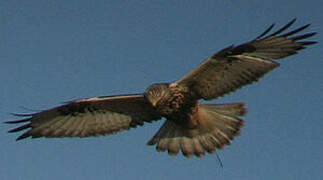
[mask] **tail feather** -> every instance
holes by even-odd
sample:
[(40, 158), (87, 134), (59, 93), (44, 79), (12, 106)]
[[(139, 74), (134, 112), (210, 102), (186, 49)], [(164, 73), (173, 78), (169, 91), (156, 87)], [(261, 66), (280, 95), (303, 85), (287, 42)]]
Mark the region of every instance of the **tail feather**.
[(215, 104), (217, 105), (211, 104), (201, 104), (201, 105), (203, 108), (219, 112), (223, 114), (229, 115), (242, 116), (246, 114), (248, 109), (244, 108), (244, 103), (233, 103), (231, 104)]
[(192, 116), (193, 120), (197, 122), (198, 126), (190, 129), (171, 120), (167, 120), (152, 139), (148, 143), (148, 145), (152, 145), (157, 144), (156, 148), (160, 153), (167, 150), (170, 155), (176, 155), (180, 150), (186, 157), (190, 157), (194, 155), (199, 157), (203, 156), (205, 152), (214, 153), (216, 148), (220, 149), (227, 145), (229, 145), (231, 140), (240, 133), (240, 129), (243, 124), (243, 120), (242, 120), (236, 116), (241, 116), (246, 114), (246, 110), (243, 103), (236, 103), (232, 104), (223, 104), (219, 105), (209, 104), (199, 104), (198, 106), (197, 115)]

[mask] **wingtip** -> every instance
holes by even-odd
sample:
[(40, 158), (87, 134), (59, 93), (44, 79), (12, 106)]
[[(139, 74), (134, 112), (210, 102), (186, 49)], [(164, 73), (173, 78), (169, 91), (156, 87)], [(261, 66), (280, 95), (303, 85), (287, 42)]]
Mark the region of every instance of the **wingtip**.
[(301, 42), (300, 41), (301, 45), (306, 46), (315, 44), (319, 43), (316, 41), (303, 41), (305, 42)]
[(156, 144), (156, 140), (154, 139), (149, 140), (146, 144), (147, 145), (151, 146)]
[(297, 18), (295, 16), (293, 19), (288, 22), (285, 26), (290, 27), (291, 26), (296, 22)]
[(16, 140), (16, 141), (20, 141), (30, 136), (29, 134), (25, 133), (23, 135), (19, 136)]
[(8, 133), (12, 133), (21, 131), (31, 127), (31, 123), (27, 123), (29, 124), (26, 124), (22, 126), (20, 126), (16, 128), (9, 130)]
[(33, 113), (28, 114), (14, 113), (9, 113), (10, 115), (20, 117), (27, 117), (32, 116), (35, 114)]
[(288, 24), (293, 24), (297, 19), (295, 16)]
[[(275, 36), (281, 33), (290, 27), (296, 22), (297, 18), (294, 18), (290, 21), (284, 26), (275, 32), (265, 37), (264, 36), (270, 31), (271, 31), (275, 24), (274, 22), (270, 27), (265, 30), (265, 32), (264, 32), (256, 38), (255, 39), (255, 40), (263, 37), (266, 38), (266, 37)], [(307, 24), (290, 32), (285, 33), (285, 34), (279, 36), (285, 37), (290, 36), (290, 35), (298, 33), (298, 32), (303, 30), (309, 27), (312, 24)]]
[(17, 142), (22, 140), (23, 139), (25, 138), (20, 138), (20, 136), (17, 138), (16, 139)]
[(306, 24), (306, 25), (300, 27), (296, 29), (281, 35), (279, 36), (282, 37), (286, 37), (296, 34), (301, 31), (302, 31), (310, 26), (310, 24)]
[(13, 121), (6, 121), (2, 123), (10, 124), (13, 124), (22, 123), (30, 121), (30, 118), (27, 118), (25, 119)]
[(309, 24), (304, 25), (303, 28), (304, 29), (309, 28), (307, 27), (311, 26), (310, 22)]
[(275, 25), (275, 23), (272, 23), (265, 31), (254, 39), (255, 40), (259, 39), (266, 35), (266, 34), (272, 30)]

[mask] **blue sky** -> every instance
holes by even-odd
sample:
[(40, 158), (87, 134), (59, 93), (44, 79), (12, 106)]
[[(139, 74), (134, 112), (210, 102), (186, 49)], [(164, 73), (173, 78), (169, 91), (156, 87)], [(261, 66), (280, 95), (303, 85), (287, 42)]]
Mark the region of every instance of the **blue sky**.
[(0, 89), (0, 121), (16, 120), (10, 112), (27, 113), (34, 110), (41, 110), (52, 107), (69, 100), (100, 95), (111, 95), (143, 92), (148, 85), (157, 82), (174, 81), (182, 76), (208, 56), (229, 45), (243, 43), (262, 33), (273, 21), (282, 26), (295, 17), (299, 18), (293, 27), (301, 26), (308, 23), (313, 23), (307, 32), (315, 31), (319, 34), (311, 39), (321, 42), (297, 54), (281, 61), (281, 66), (266, 76), (259, 82), (212, 102), (245, 102), (250, 112), (245, 118), (246, 125), (242, 130), (242, 135), (234, 140), (231, 145), (218, 152), (224, 165), (222, 169), (215, 155), (206, 155), (203, 159), (195, 158), (187, 159), (182, 156), (170, 157), (165, 153), (157, 153), (154, 148), (144, 145), (158, 129), (163, 121), (112, 136), (81, 139), (28, 139), (24, 141), (16, 142), (17, 134), (6, 134), (12, 126), (0, 123), (0, 179), (48, 180), (57, 179), (63, 180), (78, 179), (173, 179), (177, 178), (194, 179), (218, 179), (265, 180), (280, 179), (289, 180), (306, 179), (319, 180), (323, 175), (323, 122), (322, 97), (323, 91), (322, 70), (323, 64), (322, 48), (323, 17), (321, 0), (281, 0), (259, 1), (255, 0), (243, 1), (223, 0), (189, 1), (135, 0), (113, 1), (86, 1), (82, 0), (58, 1), (43, 0), (25, 1), (10, 0), (12, 1), (0, 1)]

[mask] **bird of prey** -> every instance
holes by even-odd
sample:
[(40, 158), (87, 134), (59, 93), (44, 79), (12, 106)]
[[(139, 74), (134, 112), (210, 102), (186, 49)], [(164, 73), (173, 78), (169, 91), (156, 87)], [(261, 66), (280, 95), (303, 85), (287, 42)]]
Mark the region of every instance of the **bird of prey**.
[(142, 94), (134, 94), (96, 97), (71, 101), (61, 106), (31, 114), (16, 114), (24, 119), (6, 122), (10, 124), (26, 123), (8, 132), (15, 132), (26, 130), (17, 140), (29, 137), (35, 138), (44, 137), (51, 138), (74, 137), (86, 137), (112, 134), (140, 126), (147, 122), (152, 122), (165, 118), (166, 120), (156, 134), (149, 140), (148, 145), (156, 145), (157, 151), (167, 151), (171, 155), (176, 155), (180, 151), (187, 157), (195, 156), (200, 157), (206, 153), (214, 153), (216, 149), (220, 149), (229, 144), (232, 139), (239, 134), (244, 122), (239, 116), (243, 116), (247, 111), (243, 103), (221, 104), (210, 104), (200, 103), (199, 100), (212, 100), (231, 92), (245, 85), (255, 82), (265, 74), (280, 65), (272, 59), (280, 59), (297, 53), (297, 51), (317, 42), (304, 40), (316, 34), (315, 32), (299, 35), (295, 35), (301, 31), (307, 28), (309, 24), (288, 32), (284, 32), (297, 20), (294, 19), (278, 30), (268, 35), (274, 26), (274, 23), (260, 35), (253, 40), (237, 46), (232, 45), (210, 56), (194, 69), (175, 82), (151, 84)]

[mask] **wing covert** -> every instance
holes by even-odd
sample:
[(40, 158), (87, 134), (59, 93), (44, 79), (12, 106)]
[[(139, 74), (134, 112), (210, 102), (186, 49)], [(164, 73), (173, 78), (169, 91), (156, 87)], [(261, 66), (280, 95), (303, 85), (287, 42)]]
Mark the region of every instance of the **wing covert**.
[(31, 136), (32, 138), (45, 137), (86, 137), (91, 136), (106, 135), (129, 129), (129, 128), (144, 124), (144, 122), (149, 122), (160, 119), (161, 117), (151, 106), (146, 100), (142, 94), (138, 94), (134, 95), (108, 96), (77, 100), (69, 102), (67, 104), (33, 114), (19, 115), (17, 116), (29, 116), (25, 119), (6, 122), (11, 124), (22, 123), (28, 123), (17, 128), (11, 130), (8, 132), (16, 132), (28, 129), (25, 133), (18, 137), (17, 140), (23, 139)]

